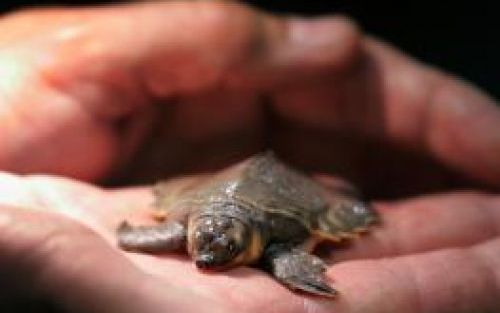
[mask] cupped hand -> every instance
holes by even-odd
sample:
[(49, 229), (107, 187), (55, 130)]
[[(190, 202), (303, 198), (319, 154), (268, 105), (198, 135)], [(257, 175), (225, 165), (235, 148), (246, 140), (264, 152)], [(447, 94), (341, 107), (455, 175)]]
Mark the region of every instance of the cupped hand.
[(259, 269), (241, 268), (210, 274), (199, 272), (186, 256), (173, 254), (157, 256), (122, 252), (116, 247), (115, 228), (124, 218), (137, 223), (151, 223), (150, 206), (153, 200), (149, 188), (102, 189), (68, 179), (45, 176), (19, 176), (0, 174), (0, 239), (2, 271), (6, 272), (0, 284), (23, 295), (31, 294), (69, 312), (220, 312), (290, 312), (303, 313), (406, 312), (411, 313), (444, 312), (494, 312), (498, 307), (500, 255), (500, 240), (498, 233), (500, 222), (500, 197), (474, 193), (459, 193), (421, 197), (399, 202), (374, 204), (385, 222), (369, 235), (342, 249), (325, 249), (324, 253), (331, 264), (327, 274), (340, 294), (334, 299), (315, 297), (291, 292)]
[[(179, 172), (204, 170), (268, 147), (292, 163), (312, 171), (331, 172), (350, 178), (372, 197), (400, 197), (397, 202), (375, 202), (385, 224), (352, 246), (332, 253), (332, 261), (342, 261), (328, 270), (341, 294), (335, 302), (294, 295), (257, 271), (242, 268), (218, 275), (199, 275), (186, 259), (125, 254), (114, 249), (113, 232), (116, 223), (149, 202), (149, 193), (142, 190), (105, 191), (68, 180), (7, 176), (2, 188), (7, 191), (2, 209), (1, 246), (7, 261), (26, 260), (27, 277), (40, 289), (70, 309), (95, 305), (90, 311), (116, 308), (116, 312), (142, 312), (170, 306), (176, 311), (205, 309), (289, 312), (489, 312), (498, 307), (500, 255), (498, 232), (500, 200), (495, 194), (451, 191), (455, 188), (484, 187), (496, 192), (500, 184), (500, 112), (493, 100), (465, 82), (414, 61), (384, 43), (360, 34), (350, 21), (338, 16), (308, 21), (297, 18), (276, 18), (234, 4), (174, 2), (89, 9), (57, 9), (28, 11), (5, 16), (0, 21), (0, 67), (2, 72), (0, 108), (0, 169), (20, 173), (52, 173), (90, 181), (114, 178), (117, 182), (145, 181)], [(448, 193), (405, 199), (403, 195), (447, 189)], [(59, 215), (69, 214), (75, 221), (69, 221)]]

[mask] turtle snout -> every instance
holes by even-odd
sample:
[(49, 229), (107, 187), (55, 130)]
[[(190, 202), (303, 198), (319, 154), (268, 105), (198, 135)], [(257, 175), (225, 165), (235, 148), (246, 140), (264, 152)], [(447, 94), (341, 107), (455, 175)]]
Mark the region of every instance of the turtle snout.
[(196, 258), (195, 263), (196, 267), (200, 269), (208, 269), (213, 267), (214, 263), (214, 259), (213, 255), (209, 254), (204, 254), (200, 255)]
[(231, 217), (217, 215), (215, 216), (204, 216), (196, 220), (191, 226), (192, 227), (188, 241), (188, 250), (197, 268), (201, 269), (214, 271), (223, 270), (236, 265), (240, 265), (242, 261), (246, 261), (242, 254), (248, 249), (248, 230), (245, 224)]

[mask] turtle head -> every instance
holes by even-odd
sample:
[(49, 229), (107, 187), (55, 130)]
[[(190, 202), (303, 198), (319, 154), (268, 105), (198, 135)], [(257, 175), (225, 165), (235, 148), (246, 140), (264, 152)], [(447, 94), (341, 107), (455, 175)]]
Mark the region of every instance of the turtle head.
[(188, 249), (197, 267), (206, 270), (218, 270), (239, 265), (250, 263), (248, 250), (251, 248), (253, 235), (250, 226), (238, 219), (232, 217), (221, 215), (208, 215), (198, 217), (189, 227), (190, 231), (188, 241)]

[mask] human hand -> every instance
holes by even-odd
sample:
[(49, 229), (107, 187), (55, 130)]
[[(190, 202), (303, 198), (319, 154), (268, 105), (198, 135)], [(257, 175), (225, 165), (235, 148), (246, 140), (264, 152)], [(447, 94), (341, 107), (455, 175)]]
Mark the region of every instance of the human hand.
[[(9, 86), (4, 86), (7, 110), (1, 115), (6, 127), (0, 138), (2, 168), (17, 172), (48, 172), (92, 180), (102, 178), (118, 167), (132, 177), (161, 175), (153, 156), (165, 163), (164, 173), (204, 168), (203, 159), (214, 160), (214, 155), (234, 155), (235, 151), (249, 153), (268, 146), (291, 161), (311, 170), (339, 172), (363, 186), (372, 196), (393, 196), (458, 185), (471, 187), (481, 183), (496, 189), (500, 184), (499, 163), (499, 113), (492, 100), (466, 84), (413, 61), (374, 39), (363, 37), (346, 20), (335, 18), (314, 25), (266, 17), (233, 5), (175, 3), (115, 8), (23, 13), (5, 18), (0, 27), (19, 31), (2, 33), (5, 48), (2, 58), (13, 76)], [(334, 303), (328, 303), (323, 309), (383, 312), (403, 310), (405, 305), (421, 311), (469, 311), (499, 305), (491, 298), (498, 294), (491, 277), (480, 272), (497, 271), (499, 246), (493, 226), (485, 226), (493, 218), (480, 222), (482, 214), (496, 214), (499, 199), (491, 195), (455, 193), (376, 205), (383, 214), (384, 226), (349, 249), (332, 255), (334, 259), (361, 259), (333, 266), (330, 272), (343, 296)], [(447, 263), (459, 261), (462, 274), (452, 277), (427, 278), (435, 264)], [(300, 310), (316, 310), (323, 302), (289, 295), (279, 299), (301, 304)], [(477, 296), (467, 289), (471, 280), (468, 271), (485, 283), (473, 291), (482, 290)], [(27, 21), (44, 26), (34, 32), (32, 28), (19, 30)], [(431, 213), (436, 217), (431, 226), (423, 222)], [(250, 309), (270, 302), (244, 303)], [(157, 138), (145, 148), (141, 145), (150, 137)], [(421, 308), (416, 305), (420, 293), (424, 293)], [(390, 258), (368, 261), (364, 259), (372, 256)], [(145, 36), (130, 36), (131, 28)], [(440, 290), (438, 295), (427, 295), (428, 290)], [(177, 25), (186, 25), (181, 37)], [(418, 283), (407, 275), (417, 273)], [(485, 263), (485, 270), (477, 269), (481, 261)], [(274, 284), (272, 296), (280, 294)], [(170, 103), (152, 105), (160, 100)]]
[(145, 188), (105, 190), (67, 179), (41, 176), (19, 176), (0, 174), (0, 237), (2, 281), (0, 287), (13, 293), (41, 298), (66, 312), (156, 312), (160, 311), (187, 312), (293, 312), (301, 313), (344, 312), (493, 312), (498, 306), (498, 277), (500, 242), (497, 229), (500, 218), (498, 196), (461, 193), (431, 196), (391, 203), (378, 203), (374, 205), (382, 215), (384, 225), (347, 249), (330, 251), (329, 259), (333, 264), (328, 271), (340, 295), (334, 300), (292, 293), (261, 271), (248, 268), (239, 268), (216, 274), (200, 273), (186, 256), (167, 255), (157, 256), (122, 252), (115, 245), (115, 230), (120, 221), (131, 218), (137, 223), (148, 223), (148, 206), (153, 202), (150, 190)]

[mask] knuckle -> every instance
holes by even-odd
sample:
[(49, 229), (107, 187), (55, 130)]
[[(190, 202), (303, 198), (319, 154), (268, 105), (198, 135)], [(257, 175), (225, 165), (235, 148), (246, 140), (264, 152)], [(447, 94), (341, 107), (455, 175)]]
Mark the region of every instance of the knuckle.
[(201, 17), (201, 22), (206, 24), (212, 26), (214, 30), (226, 32), (233, 32), (234, 30), (230, 29), (230, 26), (234, 26), (238, 24), (244, 24), (249, 19), (253, 19), (256, 13), (256, 11), (246, 6), (239, 4), (214, 1), (214, 2), (199, 2), (196, 7), (192, 9), (197, 12), (200, 19)]
[(238, 66), (254, 57), (265, 44), (268, 39), (266, 36), (267, 31), (266, 26), (272, 18), (258, 11), (246, 6), (232, 3), (212, 2), (202, 4), (203, 18), (200, 19), (200, 25), (206, 41), (206, 51), (210, 53), (210, 57), (215, 60), (221, 71), (226, 71)]

